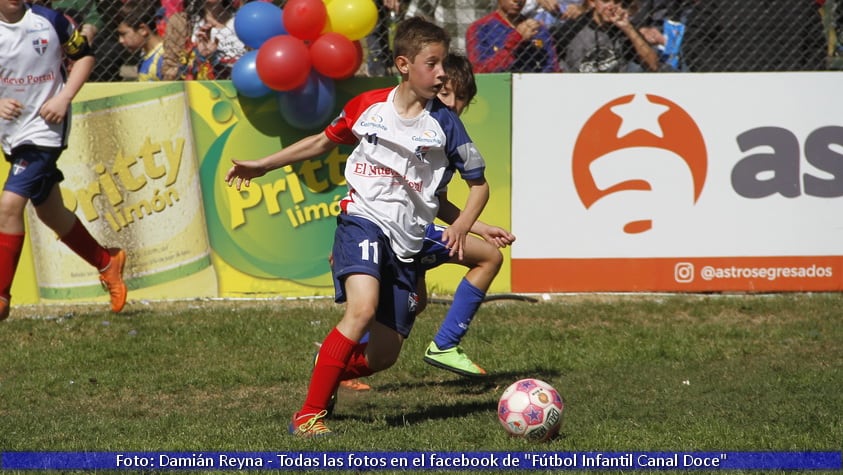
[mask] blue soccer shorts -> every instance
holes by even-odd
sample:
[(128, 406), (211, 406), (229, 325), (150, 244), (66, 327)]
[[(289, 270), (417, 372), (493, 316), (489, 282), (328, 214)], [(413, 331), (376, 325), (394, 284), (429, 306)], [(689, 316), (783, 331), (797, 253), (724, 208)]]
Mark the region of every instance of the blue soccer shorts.
[(391, 247), (389, 239), (377, 225), (367, 219), (342, 213), (338, 216), (333, 249), (333, 274), (336, 302), (346, 302), (344, 284), (345, 278), (352, 274), (364, 274), (373, 276), (380, 282), (379, 301), (376, 316), (378, 322), (394, 330), (406, 338), (412, 329), (419, 300), (416, 291), (417, 268), (415, 262), (404, 262), (397, 257)]
[(30, 199), (33, 205), (37, 206), (45, 202), (54, 185), (63, 181), (64, 177), (62, 173), (57, 167), (57, 162), (62, 149), (54, 148), (43, 148), (32, 146), (22, 146), (14, 148), (11, 154), (6, 156), (6, 160), (12, 164), (3, 189)]
[(445, 244), (442, 239), (443, 230), (447, 229), (443, 226), (433, 224), (428, 224), (425, 230), (425, 236), (422, 249), (418, 255), (419, 267), (421, 272), (425, 272), (446, 263), (451, 260), (450, 250)]

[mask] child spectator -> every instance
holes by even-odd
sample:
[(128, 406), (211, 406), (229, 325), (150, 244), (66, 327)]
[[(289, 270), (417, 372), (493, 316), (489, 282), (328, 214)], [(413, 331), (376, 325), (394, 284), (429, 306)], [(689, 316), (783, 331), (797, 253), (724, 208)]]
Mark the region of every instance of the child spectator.
[(640, 9), (632, 19), (633, 24), (637, 25), (639, 33), (658, 51), (660, 61), (675, 70), (682, 71), (689, 70), (683, 59), (682, 47), (687, 23), (697, 0), (642, 0)]
[(117, 11), (117, 31), (119, 43), (133, 53), (140, 51), (142, 55), (137, 68), (137, 80), (142, 81), (157, 81), (163, 79), (163, 40), (157, 33), (158, 12), (160, 8), (152, 0), (130, 0)]
[(631, 14), (636, 11), (637, 3), (633, 0), (586, 0), (590, 11), (578, 20), (585, 23), (568, 45), (565, 57), (566, 67), (573, 72), (622, 72), (659, 71), (662, 66), (656, 51), (638, 31), (630, 20)]
[(167, 21), (165, 40), (164, 78), (169, 80), (178, 79), (230, 79), (232, 66), (247, 51), (245, 46), (235, 33), (233, 0), (190, 0), (186, 3), (184, 11), (173, 14)]
[(552, 72), (559, 71), (558, 59), (549, 30), (538, 20), (527, 18), (521, 14), (525, 0), (498, 0), (498, 6), (495, 11), (472, 23), (466, 34), (466, 41), (468, 56), (477, 73), (507, 72)]

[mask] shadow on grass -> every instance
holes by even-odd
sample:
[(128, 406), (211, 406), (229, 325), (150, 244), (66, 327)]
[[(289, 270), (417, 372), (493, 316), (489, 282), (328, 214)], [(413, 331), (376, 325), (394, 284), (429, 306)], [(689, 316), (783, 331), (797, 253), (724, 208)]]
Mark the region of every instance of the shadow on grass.
[[(450, 419), (456, 416), (462, 417), (476, 413), (486, 413), (496, 410), (499, 395), (512, 383), (529, 375), (538, 379), (555, 380), (561, 376), (559, 369), (537, 367), (529, 369), (495, 373), (481, 379), (457, 378), (436, 383), (422, 380), (412, 382), (380, 384), (370, 392), (364, 393), (367, 400), (363, 405), (383, 408), (383, 401), (378, 401), (378, 392), (383, 393), (385, 399), (401, 392), (408, 391), (418, 392), (431, 389), (440, 393), (439, 397), (445, 397), (459, 402), (443, 404), (439, 403), (429, 404), (412, 411), (400, 411), (400, 414), (386, 415), (385, 420), (388, 426), (397, 427), (421, 421)], [(336, 420), (352, 420), (364, 417), (360, 412), (333, 415)], [(494, 400), (472, 401), (459, 400), (467, 396), (480, 396), (487, 395), (493, 391), (495, 395)], [(346, 391), (344, 395), (358, 397), (363, 394), (353, 395)], [(446, 396), (453, 394), (453, 399)], [(341, 400), (343, 395), (341, 390)]]

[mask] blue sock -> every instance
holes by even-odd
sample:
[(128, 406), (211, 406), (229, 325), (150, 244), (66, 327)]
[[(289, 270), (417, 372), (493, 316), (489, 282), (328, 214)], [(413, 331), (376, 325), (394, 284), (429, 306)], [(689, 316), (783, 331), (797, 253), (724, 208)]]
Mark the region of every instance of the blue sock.
[(467, 279), (463, 278), (456, 290), (453, 302), (447, 314), (434, 339), (436, 346), (442, 350), (448, 349), (458, 345), (467, 331), (472, 320), (485, 297), (485, 293), (471, 284)]

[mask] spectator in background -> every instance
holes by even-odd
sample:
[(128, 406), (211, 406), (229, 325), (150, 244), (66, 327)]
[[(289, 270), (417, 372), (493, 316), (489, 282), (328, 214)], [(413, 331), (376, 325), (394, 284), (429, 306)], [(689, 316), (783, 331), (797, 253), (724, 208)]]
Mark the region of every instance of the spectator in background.
[(656, 51), (638, 31), (629, 19), (636, 10), (638, 2), (615, 0), (586, 0), (589, 11), (579, 21), (584, 23), (567, 47), (565, 58), (566, 67), (573, 72), (625, 72), (658, 71), (663, 67)]
[(383, 0), (377, 2), (378, 14), (378, 19), (374, 29), (365, 39), (366, 45), (368, 51), (367, 60), (367, 75), (374, 77), (386, 76), (393, 74), (393, 58), (391, 46), (391, 31), (396, 24), (400, 8), (400, 0)]
[(685, 57), (691, 70), (696, 72), (727, 71), (797, 71), (825, 69), (827, 43), (822, 22), (815, 0), (700, 0), (689, 18), (683, 46)]
[(405, 17), (420, 16), (441, 26), (448, 32), (452, 39), (451, 50), (456, 51), (467, 51), (466, 35), (470, 25), (489, 13), (490, 0), (411, 0), (405, 13)]
[(660, 60), (675, 70), (688, 71), (682, 52), (682, 45), (688, 20), (693, 11), (693, 7), (700, 0), (642, 0), (638, 11), (632, 19), (633, 24), (637, 26), (639, 32), (658, 53)]
[(585, 0), (526, 0), (522, 15), (538, 20), (550, 30), (560, 64), (564, 66), (564, 55), (568, 44), (578, 31), (576, 27), (581, 23), (574, 21), (582, 16), (586, 11)]
[(498, 0), (498, 6), (496, 10), (471, 24), (467, 31), (466, 40), (468, 56), (477, 73), (507, 72), (554, 72), (559, 71), (558, 59), (549, 30), (538, 20), (527, 18), (521, 14), (525, 0)]
[(547, 27), (551, 29), (556, 25), (564, 22), (568, 20), (578, 18), (581, 14), (585, 12), (584, 0), (526, 0), (522, 13), (525, 16), (539, 20)]
[(155, 0), (130, 0), (119, 8), (116, 15), (118, 40), (121, 45), (133, 53), (140, 52), (142, 56), (137, 68), (137, 80), (142, 81), (155, 81), (163, 79), (163, 40), (157, 33), (158, 12), (160, 8)]
[(184, 10), (184, 4), (183, 0), (160, 0), (161, 6), (164, 10), (164, 15), (167, 19), (174, 14), (180, 12)]
[(234, 12), (233, 0), (187, 0), (184, 11), (173, 14), (168, 20), (165, 38), (164, 78), (168, 80), (181, 79), (230, 79), (232, 65), (247, 51), (245, 46), (236, 35), (234, 28)]
[[(90, 81), (112, 81), (121, 80), (120, 73), (120, 65), (124, 63), (127, 58), (123, 49), (116, 43), (115, 23), (107, 21), (113, 16), (113, 9), (122, 4), (122, 0), (110, 2), (91, 0), (32, 0), (31, 5), (42, 5), (62, 13), (88, 41), (92, 47), (97, 58), (94, 70), (90, 76)], [(73, 67), (73, 60), (68, 60), (66, 66), (69, 71)]]

